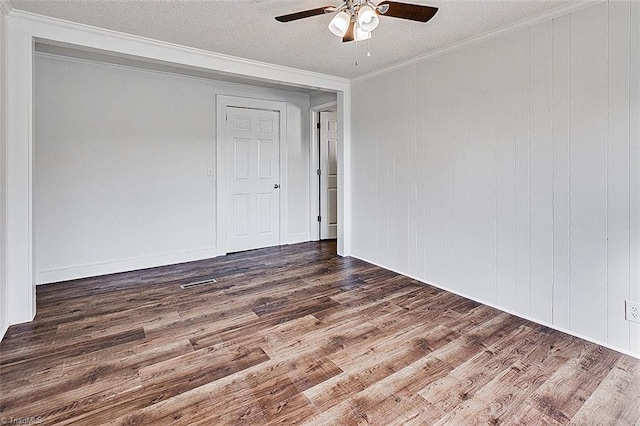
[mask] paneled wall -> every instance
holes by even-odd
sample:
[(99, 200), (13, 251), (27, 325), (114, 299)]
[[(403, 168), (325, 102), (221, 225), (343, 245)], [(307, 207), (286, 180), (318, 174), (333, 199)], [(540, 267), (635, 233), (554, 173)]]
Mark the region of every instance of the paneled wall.
[(3, 337), (8, 326), (7, 308), (6, 256), (6, 191), (7, 187), (6, 174), (6, 107), (7, 103), (6, 46), (6, 17), (0, 9), (0, 170), (3, 170), (0, 174), (0, 340)]
[(638, 248), (640, 221), (640, 136), (639, 132), (640, 2), (616, 1), (599, 3), (579, 11), (474, 44), (381, 75), (353, 82), (353, 252), (356, 256), (503, 309), (640, 355), (640, 327), (624, 320), (624, 299), (640, 300), (640, 252)]

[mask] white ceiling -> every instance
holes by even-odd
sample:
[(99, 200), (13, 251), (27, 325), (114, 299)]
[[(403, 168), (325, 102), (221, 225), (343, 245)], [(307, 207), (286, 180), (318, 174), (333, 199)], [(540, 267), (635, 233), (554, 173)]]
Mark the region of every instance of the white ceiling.
[(406, 0), (405, 2), (439, 7), (439, 11), (429, 23), (418, 23), (384, 16), (370, 41), (371, 58), (366, 58), (367, 42), (358, 43), (359, 63), (355, 65), (355, 43), (344, 43), (326, 29), (332, 15), (318, 16), (288, 23), (277, 23), (275, 16), (328, 5), (338, 5), (342, 0), (10, 0), (13, 10), (20, 10), (225, 54), (348, 78), (355, 78), (518, 22), (576, 2), (576, 0)]

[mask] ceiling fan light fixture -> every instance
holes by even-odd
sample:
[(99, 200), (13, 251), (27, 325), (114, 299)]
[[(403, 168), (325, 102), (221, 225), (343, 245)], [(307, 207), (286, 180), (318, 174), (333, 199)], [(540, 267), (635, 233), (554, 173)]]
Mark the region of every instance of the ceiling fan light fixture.
[(354, 37), (355, 41), (362, 41), (367, 40), (371, 38), (371, 32), (369, 31), (365, 31), (359, 27), (356, 27), (355, 31), (355, 35)]
[(328, 27), (331, 32), (335, 35), (339, 37), (343, 37), (348, 29), (351, 17), (347, 12), (341, 11), (333, 17)]
[(366, 5), (359, 8), (357, 18), (358, 27), (362, 29), (363, 31), (370, 32), (376, 29), (379, 23), (379, 19), (374, 9), (367, 5)]

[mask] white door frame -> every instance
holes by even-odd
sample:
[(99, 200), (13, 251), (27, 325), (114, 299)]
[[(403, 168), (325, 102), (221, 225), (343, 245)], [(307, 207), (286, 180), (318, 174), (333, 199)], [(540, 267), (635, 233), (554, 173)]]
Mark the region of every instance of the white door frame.
[(281, 245), (288, 240), (287, 226), (288, 222), (287, 207), (287, 194), (288, 190), (286, 161), (287, 157), (287, 146), (286, 133), (287, 125), (286, 118), (287, 106), (285, 102), (221, 95), (216, 95), (216, 207), (216, 249), (217, 255), (223, 255), (227, 253), (226, 233), (227, 229), (226, 206), (227, 187), (226, 182), (226, 165), (224, 161), (227, 147), (226, 141), (226, 107), (232, 107), (279, 111), (280, 141), (279, 149), (280, 173), (279, 177), (280, 187), (280, 235), (279, 244)]
[[(337, 101), (334, 101), (315, 106), (310, 108), (310, 145), (309, 189), (309, 210), (310, 214), (309, 219), (310, 241), (320, 241), (320, 228), (317, 218), (320, 212), (319, 191), (319, 179), (317, 173), (319, 165), (319, 134), (317, 124), (319, 121), (320, 112), (333, 107), (337, 107)], [(340, 114), (337, 119), (340, 121)], [(339, 156), (341, 151), (339, 149)]]

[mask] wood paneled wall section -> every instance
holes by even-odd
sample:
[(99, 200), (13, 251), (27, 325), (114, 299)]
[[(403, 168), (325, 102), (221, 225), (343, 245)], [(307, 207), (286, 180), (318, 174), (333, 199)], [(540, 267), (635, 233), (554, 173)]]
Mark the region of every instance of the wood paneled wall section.
[(0, 109), (0, 163), (3, 171), (0, 175), (0, 210), (0, 340), (2, 339), (8, 327), (7, 304), (6, 255), (6, 239), (7, 235), (6, 222), (6, 193), (7, 187), (6, 164), (7, 128), (6, 123), (7, 87), (6, 58), (7, 60), (6, 37), (6, 18), (3, 12), (0, 10)]
[(640, 300), (640, 136), (639, 132), (640, 2), (616, 1), (595, 4), (579, 11), (433, 57), (381, 75), (353, 82), (353, 251), (356, 256), (472, 298), (640, 355), (640, 327), (624, 320), (624, 299)]

